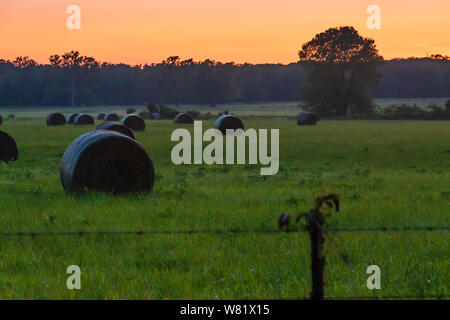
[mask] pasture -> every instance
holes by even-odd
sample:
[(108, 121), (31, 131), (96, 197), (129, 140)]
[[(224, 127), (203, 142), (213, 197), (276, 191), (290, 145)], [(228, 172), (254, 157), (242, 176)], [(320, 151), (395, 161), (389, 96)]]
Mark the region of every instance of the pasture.
[[(175, 143), (170, 141), (171, 132), (178, 127), (171, 121), (147, 121), (147, 130), (135, 133), (137, 140), (150, 154), (155, 164), (156, 182), (152, 193), (118, 197), (94, 192), (72, 197), (64, 192), (59, 177), (59, 165), (66, 147), (82, 133), (93, 130), (93, 126), (74, 126), (46, 127), (43, 110), (38, 116), (5, 121), (0, 127), (16, 139), (20, 152), (19, 161), (8, 164), (0, 163), (0, 232), (118, 231), (129, 230), (192, 230), (275, 228), (281, 212), (299, 213), (310, 209), (317, 195), (331, 192), (340, 195), (343, 209), (328, 220), (329, 227), (430, 226), (450, 226), (450, 122), (406, 121), (323, 121), (313, 127), (298, 127), (294, 120), (246, 119), (246, 128), (280, 128), (280, 172), (274, 176), (259, 176), (260, 165), (197, 165), (175, 166), (169, 157)], [(281, 233), (277, 234), (225, 234), (107, 235), (30, 237), (2, 236), (0, 243), (0, 299), (294, 299), (307, 297), (310, 290), (309, 238), (307, 233)], [(405, 296), (450, 295), (450, 251), (448, 231), (412, 231), (406, 232), (361, 232), (328, 234), (325, 246), (327, 258), (325, 296), (330, 297), (363, 296)], [(67, 290), (66, 267), (77, 264), (82, 270), (82, 290)], [(366, 288), (367, 267), (374, 264), (381, 267), (382, 290), (371, 291)], [(204, 121), (204, 128), (213, 127), (213, 121)]]

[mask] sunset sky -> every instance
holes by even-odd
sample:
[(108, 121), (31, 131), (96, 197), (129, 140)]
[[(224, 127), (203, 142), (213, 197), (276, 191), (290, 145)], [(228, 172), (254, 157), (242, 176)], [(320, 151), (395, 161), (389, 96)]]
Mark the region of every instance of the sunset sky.
[[(0, 58), (12, 59), (20, 55), (27, 55), (43, 63), (47, 63), (49, 55), (75, 49), (86, 55), (93, 56), (99, 60), (115, 63), (122, 62), (132, 64), (159, 62), (172, 55), (179, 55), (182, 59), (193, 58), (198, 61), (208, 58), (223, 62), (234, 61), (238, 63), (288, 63), (297, 61), (297, 53), (302, 44), (308, 41), (317, 33), (335, 26), (352, 25), (364, 36), (374, 38), (381, 53), (385, 58), (420, 56), (437, 53), (450, 56), (450, 0), (342, 0), (338, 1), (324, 0), (305, 1), (299, 0), (102, 0), (0, 0)], [(73, 4), (81, 7), (81, 30), (70, 30), (66, 27), (67, 7)], [(368, 15), (365, 11), (369, 5), (378, 5), (381, 9), (381, 30), (369, 30), (366, 25)]]

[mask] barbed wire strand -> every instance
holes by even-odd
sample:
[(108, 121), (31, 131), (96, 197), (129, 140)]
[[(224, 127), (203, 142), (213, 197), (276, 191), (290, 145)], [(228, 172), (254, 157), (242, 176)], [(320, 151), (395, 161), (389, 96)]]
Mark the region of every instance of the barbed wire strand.
[[(288, 233), (297, 233), (308, 232), (308, 230), (303, 228), (293, 228), (289, 229), (237, 229), (185, 230), (136, 230), (114, 231), (104, 231), (99, 230), (95, 231), (68, 231), (54, 232), (48, 231), (32, 232), (4, 232), (0, 233), (0, 237), (12, 237), (16, 236), (20, 237), (25, 236), (37, 237), (54, 236), (79, 236), (102, 235), (107, 235), (111, 236), (118, 235), (154, 235), (201, 234), (245, 234), (256, 233), (265, 234)], [(381, 227), (340, 228), (327, 228), (323, 230), (326, 232), (389, 232), (424, 231), (450, 231), (450, 226), (419, 226), (391, 227), (383, 226)]]
[[(288, 233), (298, 233), (309, 232), (304, 228), (291, 228), (287, 229), (223, 229), (201, 230), (151, 230), (141, 231), (137, 230), (131, 231), (75, 231), (53, 232), (4, 232), (0, 233), (0, 237), (23, 237), (27, 236), (32, 237), (71, 236), (80, 236), (105, 235), (109, 236), (110, 256), (112, 252), (111, 236), (126, 235), (180, 235), (203, 234), (265, 234)], [(419, 226), (391, 227), (384, 226), (380, 227), (341, 228), (330, 227), (323, 230), (326, 232), (390, 232), (415, 231), (446, 231), (450, 230), (450, 226)], [(334, 297), (325, 297), (325, 300), (393, 300), (416, 299), (449, 299), (450, 296), (440, 295), (407, 295), (402, 296), (356, 296)], [(302, 298), (306, 300), (310, 298)]]

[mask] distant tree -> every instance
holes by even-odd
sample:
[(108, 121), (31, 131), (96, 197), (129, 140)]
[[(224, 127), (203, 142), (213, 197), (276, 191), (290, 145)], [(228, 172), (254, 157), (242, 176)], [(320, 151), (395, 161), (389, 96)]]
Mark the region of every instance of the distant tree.
[(345, 115), (350, 111), (354, 113), (364, 113), (369, 112), (372, 106), (372, 97), (370, 91), (371, 87), (378, 84), (381, 75), (376, 68), (384, 62), (383, 57), (378, 54), (374, 40), (360, 36), (353, 27), (330, 28), (322, 33), (318, 34), (310, 41), (304, 44), (299, 52), (300, 64), (305, 67), (307, 81), (300, 90), (300, 96), (304, 103), (305, 109), (317, 112), (321, 115)]
[(92, 57), (83, 56), (77, 51), (71, 51), (65, 53), (61, 56), (57, 55), (57, 54), (50, 56), (49, 60), (52, 66), (61, 68), (69, 73), (71, 78), (71, 106), (73, 107), (75, 104), (76, 78), (80, 73), (81, 71), (92, 70), (99, 68), (99, 63)]
[(126, 113), (128, 114), (132, 114), (136, 113), (136, 109), (132, 107), (128, 107), (130, 108), (127, 108)]
[[(162, 62), (162, 71), (164, 75), (162, 80), (162, 84), (164, 89), (168, 94), (168, 100), (178, 106), (180, 102), (181, 98), (181, 88), (182, 80), (180, 76), (180, 67), (182, 66), (182, 62), (179, 56), (170, 56), (166, 60)], [(184, 64), (187, 61), (183, 61)]]
[(192, 94), (191, 98), (193, 103), (205, 104), (209, 104), (211, 108), (215, 107), (216, 103), (227, 103), (235, 100), (240, 96), (240, 92), (235, 80), (236, 74), (236, 66), (232, 63), (221, 64), (208, 59), (198, 64), (189, 84), (189, 90)]
[(448, 113), (449, 111), (450, 113), (450, 99), (446, 101), (445, 107)]
[(21, 68), (26, 68), (34, 66), (38, 66), (38, 63), (34, 60), (30, 58), (27, 56), (18, 56), (13, 62), (14, 66)]

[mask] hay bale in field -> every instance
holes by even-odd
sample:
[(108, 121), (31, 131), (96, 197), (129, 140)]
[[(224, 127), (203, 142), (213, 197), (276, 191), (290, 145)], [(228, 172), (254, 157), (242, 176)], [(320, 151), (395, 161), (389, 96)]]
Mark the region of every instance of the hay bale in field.
[(174, 119), (174, 123), (179, 124), (192, 124), (194, 123), (194, 119), (190, 114), (186, 113), (180, 113), (176, 115)]
[(317, 114), (309, 112), (301, 112), (298, 117), (297, 122), (298, 125), (316, 125), (319, 119)]
[(64, 115), (60, 113), (52, 113), (50, 114), (49, 114), (46, 120), (47, 126), (65, 125), (66, 123), (66, 119)]
[(126, 126), (135, 131), (144, 131), (146, 127), (145, 121), (142, 118), (135, 114), (128, 114), (122, 119), (121, 123)]
[(151, 119), (157, 120), (161, 120), (162, 118), (161, 114), (159, 113), (152, 113), (150, 116)]
[(8, 134), (2, 131), (0, 131), (0, 160), (5, 162), (7, 163), (12, 161), (16, 161), (18, 158), (19, 154), (17, 145), (14, 139)]
[(76, 118), (79, 114), (80, 113), (75, 113), (70, 115), (68, 120), (67, 123), (70, 124), (74, 124), (75, 117)]
[(234, 129), (232, 130), (240, 129), (244, 130), (244, 124), (241, 119), (235, 116), (231, 115), (223, 115), (216, 120), (215, 124), (215, 128), (221, 131), (223, 135), (225, 135), (227, 129)]
[(105, 113), (104, 120), (107, 121), (118, 121), (120, 120), (119, 116), (115, 113), (107, 113), (106, 115)]
[(95, 122), (93, 117), (87, 114), (86, 114), (82, 113), (84, 114), (79, 114), (74, 120), (74, 124), (77, 125), (93, 125)]
[(105, 113), (100, 113), (99, 115), (98, 113), (97, 120), (104, 120), (105, 118)]
[(85, 134), (73, 141), (64, 154), (60, 168), (60, 176), (62, 184), (65, 190), (69, 192), (79, 192), (85, 190), (91, 190), (107, 192), (111, 192), (115, 194), (132, 193), (151, 191), (154, 183), (155, 175), (153, 162), (151, 158), (139, 143), (129, 137), (117, 132), (102, 130), (96, 130)]
[(118, 132), (123, 134), (135, 140), (135, 136), (132, 130), (128, 127), (118, 122), (109, 121), (103, 123), (96, 128), (96, 130), (108, 130)]

